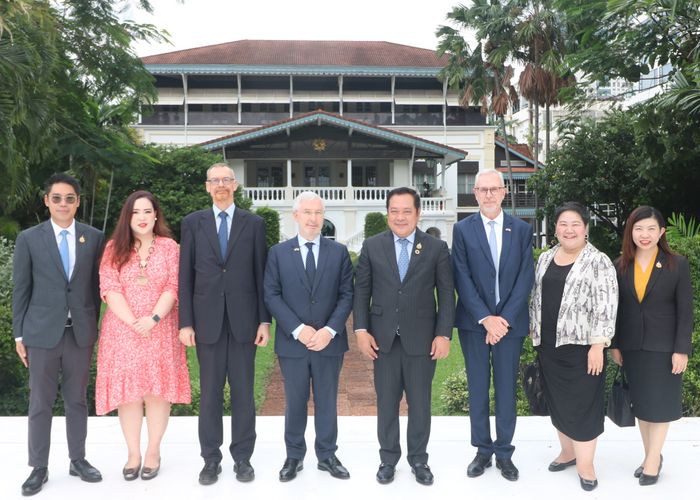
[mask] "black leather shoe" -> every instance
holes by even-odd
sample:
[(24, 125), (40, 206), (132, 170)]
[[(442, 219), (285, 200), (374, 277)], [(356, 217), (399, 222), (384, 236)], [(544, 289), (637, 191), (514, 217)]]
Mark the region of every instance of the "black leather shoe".
[[(639, 478), (642, 476), (644, 468), (643, 464), (637, 468), (634, 472), (634, 474), (633, 474), (635, 478)], [(663, 455), (660, 455), (660, 460), (659, 473), (660, 473), (663, 462)]]
[(241, 482), (249, 482), (253, 480), (255, 476), (253, 467), (248, 460), (240, 460), (234, 463), (234, 471), (236, 475), (236, 479)]
[(279, 480), (284, 483), (293, 479), (297, 476), (297, 472), (301, 471), (303, 468), (303, 464), (300, 460), (292, 458), (287, 458), (284, 463), (282, 468), (279, 473)]
[(416, 480), (419, 484), (426, 485), (433, 485), (434, 477), (428, 465), (424, 463), (416, 463), (411, 466), (411, 471), (415, 476)]
[(519, 472), (518, 470), (509, 457), (504, 459), (496, 459), (496, 467), (501, 471), (501, 475), (505, 478), (510, 481), (517, 481), (519, 477)]
[(101, 481), (102, 479), (101, 473), (86, 460), (84, 459), (71, 460), (69, 470), (69, 474), (72, 476), (79, 476), (81, 480), (92, 483)]
[(639, 484), (642, 486), (646, 486), (656, 484), (658, 480), (662, 468), (663, 462), (663, 456), (660, 456), (660, 462), (659, 467), (656, 475), (652, 475), (644, 474), (643, 467), (640, 467), (641, 471), (639, 477)]
[(477, 477), (483, 474), (486, 468), (491, 467), (492, 464), (491, 457), (481, 454), (477, 453), (474, 459), (469, 465), (467, 469), (467, 475), (472, 478)]
[(548, 469), (549, 471), (553, 472), (557, 472), (565, 470), (567, 468), (576, 464), (576, 459), (566, 462), (558, 462), (554, 461), (549, 464)]
[(31, 496), (41, 491), (43, 484), (48, 481), (48, 471), (47, 467), (34, 467), (26, 481), (22, 485), (21, 490), (23, 496)]
[(132, 467), (130, 468), (124, 467), (122, 471), (123, 476), (126, 481), (132, 481), (138, 478), (140, 472), (141, 466), (140, 462), (136, 467)]
[(144, 466), (141, 472), (140, 476), (142, 480), (150, 480), (154, 478), (158, 475), (160, 468), (160, 459), (158, 465), (154, 468)]
[(202, 485), (210, 485), (216, 483), (218, 479), (218, 474), (220, 474), (222, 470), (220, 462), (213, 461), (209, 461), (204, 463), (205, 464), (199, 475), (199, 483)]
[(582, 478), (583, 477), (579, 476), (581, 488), (585, 491), (592, 491), (598, 486), (598, 482), (597, 479), (590, 480)]
[(335, 455), (332, 455), (327, 459), (319, 461), (317, 466), (319, 470), (325, 471), (329, 472), (332, 477), (340, 479), (349, 479), (350, 477), (349, 471), (346, 469)]
[(382, 462), (379, 467), (376, 476), (377, 481), (381, 484), (387, 484), (391, 483), (394, 479), (395, 475), (395, 466), (391, 464), (385, 463)]

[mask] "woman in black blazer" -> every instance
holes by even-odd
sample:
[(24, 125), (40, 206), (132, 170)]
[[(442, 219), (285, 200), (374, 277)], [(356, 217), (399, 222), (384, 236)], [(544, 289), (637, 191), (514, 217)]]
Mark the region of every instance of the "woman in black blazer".
[(619, 303), (616, 335), (612, 342), (611, 356), (618, 365), (623, 365), (629, 381), (634, 413), (638, 420), (645, 452), (643, 464), (633, 472), (640, 485), (651, 485), (657, 482), (662, 463), (661, 452), (671, 421), (681, 418), (681, 393), (682, 373), (686, 371), (691, 345), (693, 318), (692, 302), (693, 298), (688, 259), (671, 251), (666, 240), (664, 217), (654, 207), (640, 206), (629, 215), (624, 232), (622, 254), (617, 263), (619, 290)]

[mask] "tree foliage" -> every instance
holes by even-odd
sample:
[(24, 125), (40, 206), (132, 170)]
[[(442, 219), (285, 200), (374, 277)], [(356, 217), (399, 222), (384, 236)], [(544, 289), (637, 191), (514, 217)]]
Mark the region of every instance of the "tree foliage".
[[(84, 181), (83, 218), (90, 219), (95, 216), (93, 191), (97, 191), (114, 168), (143, 156), (128, 130), (128, 125), (134, 122), (140, 103), (154, 98), (153, 79), (130, 48), (131, 41), (139, 39), (163, 40), (163, 35), (152, 26), (118, 20), (114, 7), (120, 2), (105, 0), (17, 0), (0, 3), (0, 143), (0, 173), (5, 181), (0, 187), (0, 206), (5, 216), (10, 215), (24, 226), (37, 221), (39, 189), (45, 178), (55, 171), (69, 171)], [(138, 2), (142, 8), (151, 9), (147, 0)]]

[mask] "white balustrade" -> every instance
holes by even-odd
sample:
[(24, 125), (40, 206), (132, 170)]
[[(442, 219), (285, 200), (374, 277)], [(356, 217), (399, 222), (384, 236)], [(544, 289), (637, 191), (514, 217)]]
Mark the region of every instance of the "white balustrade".
[(448, 198), (421, 198), (421, 213), (445, 213), (447, 208), (447, 202)]
[(354, 187), (354, 197), (355, 201), (372, 202), (381, 202), (383, 203), (386, 199), (388, 192), (393, 188), (389, 187)]
[(305, 191), (310, 191), (317, 194), (325, 201), (346, 201), (346, 187), (295, 187), (293, 190), (293, 197), (296, 198), (301, 193)]
[(286, 202), (285, 193), (286, 188), (282, 187), (270, 187), (266, 188), (254, 187), (244, 188), (244, 192), (254, 203), (277, 202)]

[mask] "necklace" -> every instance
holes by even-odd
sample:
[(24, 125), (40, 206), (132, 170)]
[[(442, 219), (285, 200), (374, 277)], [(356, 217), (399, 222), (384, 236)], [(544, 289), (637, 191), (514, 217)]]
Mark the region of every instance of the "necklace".
[(140, 285), (144, 285), (148, 284), (148, 278), (145, 271), (148, 265), (148, 262), (154, 250), (155, 236), (154, 236), (149, 246), (146, 258), (142, 259), (139, 253), (140, 245), (140, 240), (138, 247), (135, 247), (135, 251), (139, 259), (139, 275), (136, 279), (136, 283)]

